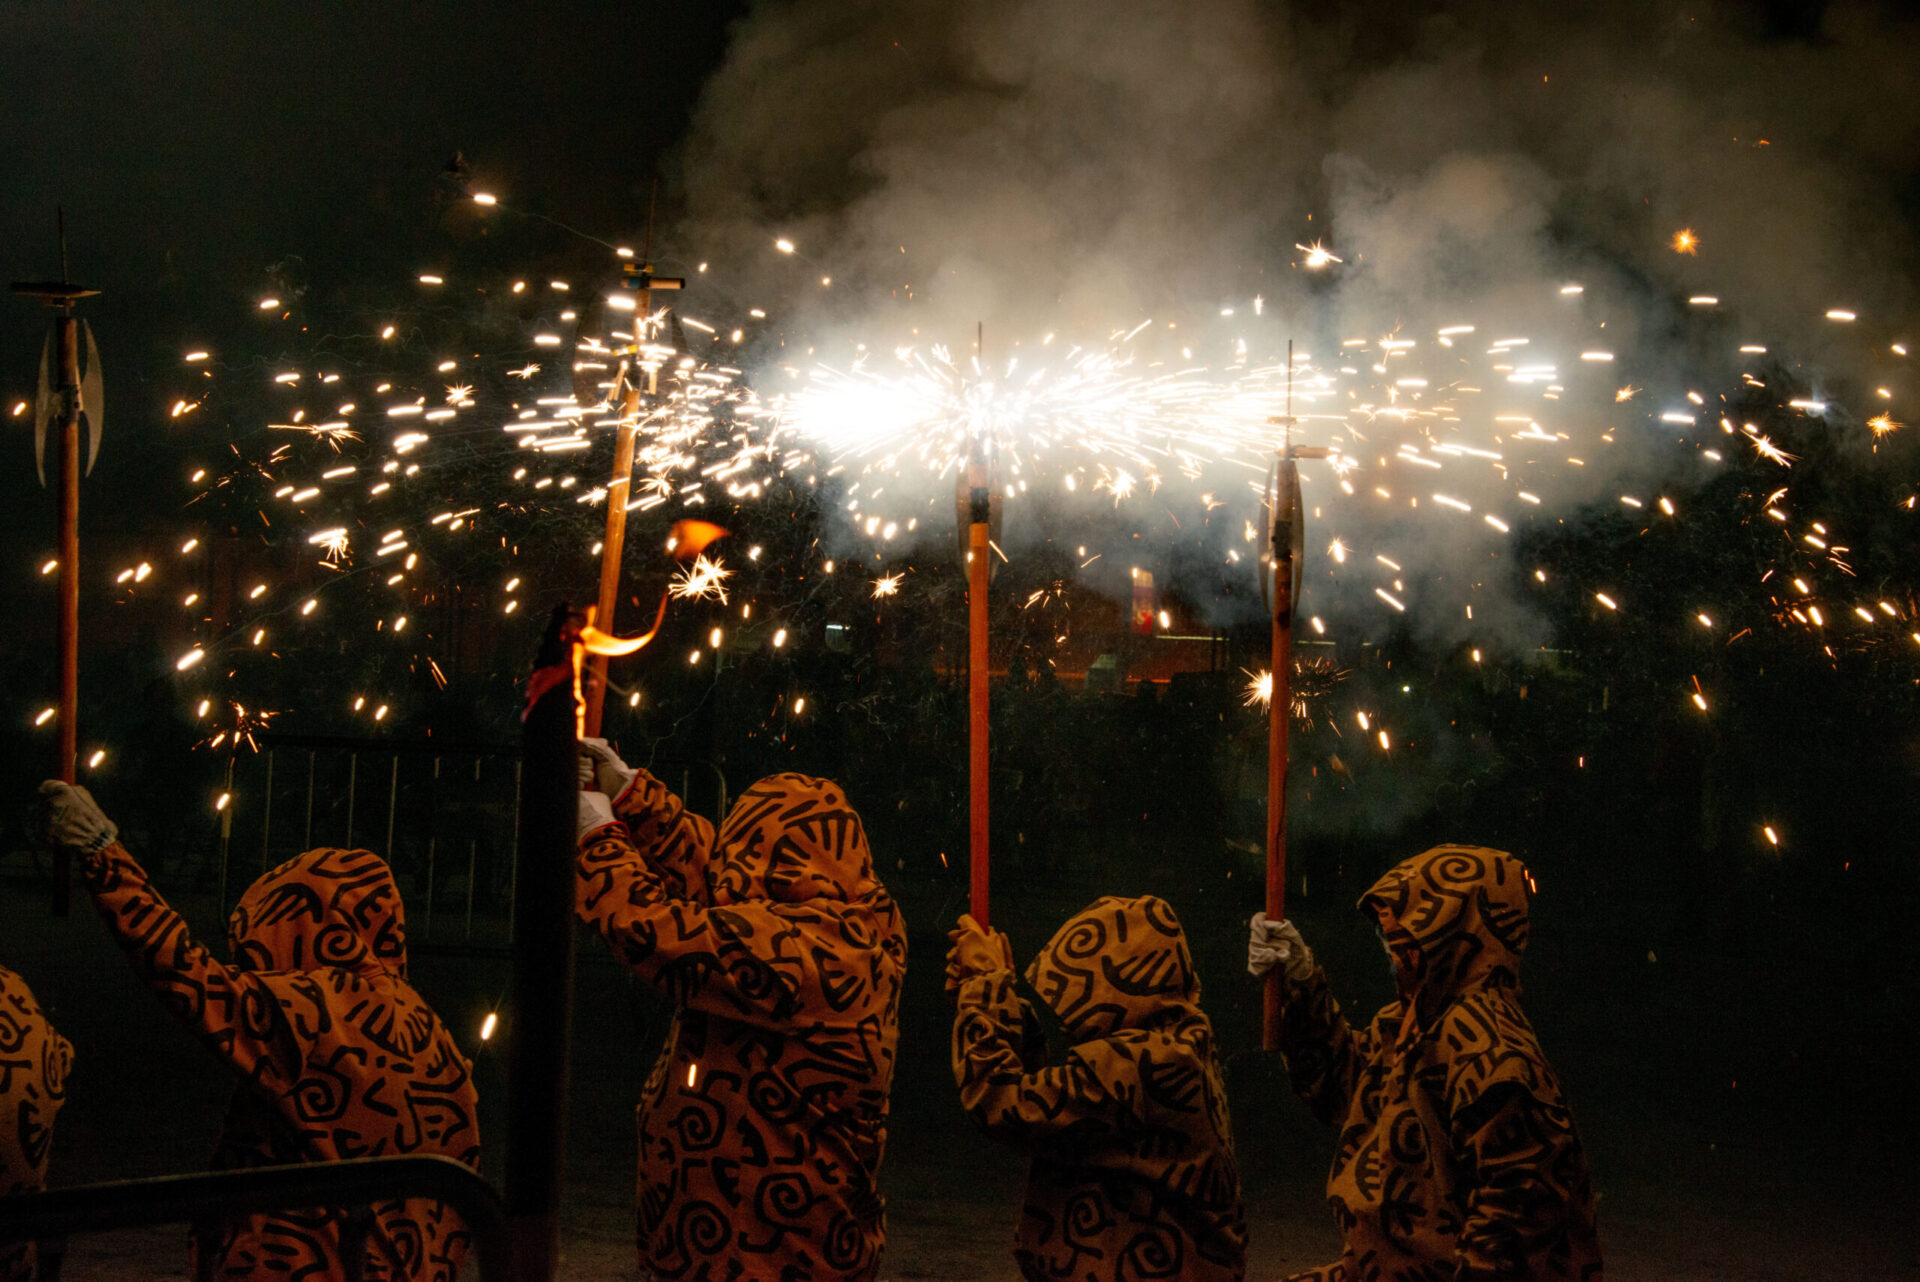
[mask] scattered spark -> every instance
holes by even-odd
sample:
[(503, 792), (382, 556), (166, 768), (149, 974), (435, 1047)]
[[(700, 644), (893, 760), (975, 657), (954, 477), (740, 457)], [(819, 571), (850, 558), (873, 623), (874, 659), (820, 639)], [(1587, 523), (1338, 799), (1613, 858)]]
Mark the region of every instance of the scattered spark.
[(672, 580), (668, 593), (675, 598), (698, 600), (715, 600), (724, 605), (728, 599), (725, 582), (734, 572), (724, 568), (723, 563), (701, 553)]

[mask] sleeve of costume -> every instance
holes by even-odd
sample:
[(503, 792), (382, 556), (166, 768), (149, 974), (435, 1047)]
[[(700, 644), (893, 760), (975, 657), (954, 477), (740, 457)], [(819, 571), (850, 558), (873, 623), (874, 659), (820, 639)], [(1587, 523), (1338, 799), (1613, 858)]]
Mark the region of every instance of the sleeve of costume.
[(1345, 1116), (1359, 1070), (1367, 1055), (1367, 1033), (1353, 1031), (1338, 1007), (1323, 969), (1316, 965), (1306, 980), (1286, 987), (1279, 1029), (1279, 1047), (1285, 1059), (1293, 1087), (1323, 1124), (1336, 1124)]
[(66, 1096), (66, 1084), (72, 1058), (72, 1046), (51, 1026), (25, 982), (13, 972), (0, 967), (0, 1110), (0, 1197), (42, 1189), (50, 1150), (52, 1127)]
[(667, 878), (642, 856), (619, 824), (587, 834), (576, 864), (576, 915), (602, 935), (625, 965), (687, 1007), (746, 1021), (791, 1019), (795, 1012), (818, 1005), (822, 986), (854, 982), (861, 968), (836, 945), (839, 931), (813, 907), (797, 904), (746, 904), (718, 907), (674, 896)]
[(141, 977), (177, 1017), (249, 1080), (272, 1084), (288, 1084), (298, 1077), (310, 1048), (330, 1021), (319, 986), (305, 976), (279, 975), (272, 987), (263, 976), (237, 970), (220, 962), (190, 937), (185, 921), (154, 890), (144, 870), (117, 841), (82, 859), (83, 872), (101, 916)]
[(714, 855), (715, 829), (711, 822), (686, 810), (683, 800), (645, 769), (637, 769), (632, 782), (613, 802), (614, 813), (626, 823), (636, 849), (644, 853), (669, 898), (708, 903), (708, 888), (704, 870)]
[(1590, 1197), (1585, 1162), (1567, 1109), (1541, 1100), (1516, 1081), (1496, 1084), (1455, 1118), (1456, 1146), (1471, 1162), (1474, 1183), (1458, 1248), (1459, 1278), (1466, 1280), (1558, 1275), (1560, 1271), (1545, 1266), (1546, 1257), (1567, 1242), (1569, 1225), (1591, 1218)]
[(1029, 1073), (1021, 1059), (1022, 1017), (1012, 971), (998, 971), (969, 978), (961, 984), (952, 1043), (953, 1070), (964, 1110), (992, 1137), (1016, 1144), (1042, 1140), (1070, 1129), (1082, 1133), (1120, 1128), (1135, 1112), (1140, 1093), (1137, 1064), (1111, 1042), (1097, 1042), (1068, 1050), (1063, 1065)]

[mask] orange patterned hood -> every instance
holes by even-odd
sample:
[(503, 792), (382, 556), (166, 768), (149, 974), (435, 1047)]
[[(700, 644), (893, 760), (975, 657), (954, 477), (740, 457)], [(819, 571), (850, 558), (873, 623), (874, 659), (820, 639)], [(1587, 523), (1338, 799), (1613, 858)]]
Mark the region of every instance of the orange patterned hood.
[(298, 855), (258, 878), (243, 894), (229, 921), (229, 942), (236, 965), (251, 971), (303, 971), (337, 967), (372, 978), (384, 974), (406, 977), (405, 924), (400, 896), (387, 863), (371, 851), (321, 848)]
[(760, 901), (791, 903), (817, 901), (862, 902), (879, 892), (864, 826), (839, 786), (831, 781), (794, 772), (765, 777), (746, 790), (730, 809), (717, 837), (721, 858), (713, 882), (713, 903), (723, 905)]
[(1380, 878), (1358, 901), (1363, 912), (1380, 905), (1391, 910), (1398, 922), (1385, 943), (1405, 964), (1409, 980), (1403, 995), (1423, 1017), (1465, 993), (1495, 983), (1518, 988), (1519, 962), (1527, 943), (1530, 875), (1519, 860), (1507, 852), (1481, 847), (1443, 844), (1402, 862)]
[(1103, 1038), (1123, 1029), (1142, 1029), (1199, 1014), (1200, 987), (1184, 935), (1172, 907), (1158, 897), (1108, 897), (1100, 899), (1068, 920), (1033, 960), (1026, 973), (1028, 982), (1060, 1018), (1071, 1044)]

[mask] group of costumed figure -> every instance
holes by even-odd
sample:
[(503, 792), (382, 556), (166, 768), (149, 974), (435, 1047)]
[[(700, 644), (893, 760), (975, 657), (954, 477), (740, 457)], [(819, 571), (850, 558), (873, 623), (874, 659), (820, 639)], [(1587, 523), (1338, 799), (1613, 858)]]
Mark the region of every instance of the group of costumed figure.
[[(718, 828), (600, 739), (582, 741), (576, 911), (625, 965), (670, 1001), (676, 1017), (638, 1106), (638, 1252), (641, 1277), (699, 1282), (875, 1279), (887, 1236), (880, 1177), (908, 948), (902, 915), (876, 875), (862, 821), (837, 783), (794, 773), (763, 778), (737, 799)], [(1327, 1198), (1345, 1239), (1339, 1260), (1297, 1277), (1335, 1282), (1601, 1278), (1588, 1169), (1566, 1102), (1521, 1007), (1518, 968), (1528, 931), (1528, 876), (1509, 853), (1446, 845), (1399, 863), (1359, 899), (1389, 953), (1400, 995), (1362, 1029), (1348, 1024), (1311, 952), (1290, 922), (1252, 918), (1248, 970), (1281, 976), (1281, 1048), (1293, 1086), (1319, 1119), (1340, 1129)], [(1163, 899), (1104, 897), (1068, 919), (1021, 972), (1006, 937), (961, 917), (945, 964), (958, 1102), (975, 1124), (1030, 1162), (1012, 1253), (1024, 1278), (1060, 1282), (1244, 1278), (1248, 1236), (1219, 1053), (1181, 923)], [(230, 919), (228, 963), (194, 941), (83, 787), (43, 784), (49, 839), (75, 853), (100, 914), (142, 979), (239, 1079), (213, 1158), (218, 1168), (434, 1153), (477, 1167), (480, 1152), (472, 1067), (441, 1020), (408, 982), (403, 905), (387, 863), (367, 850), (315, 849), (268, 871), (244, 893)], [(365, 1242), (347, 1240), (345, 1213), (328, 1209), (252, 1216), (192, 1235), (192, 1278), (341, 1278), (350, 1252), (368, 1279), (450, 1282), (472, 1243), (450, 1208), (417, 1199), (376, 1204)], [(40, 1188), (72, 1053), (13, 973), (0, 970), (0, 1195)], [(0, 1255), (0, 1282), (32, 1277), (31, 1247)]]

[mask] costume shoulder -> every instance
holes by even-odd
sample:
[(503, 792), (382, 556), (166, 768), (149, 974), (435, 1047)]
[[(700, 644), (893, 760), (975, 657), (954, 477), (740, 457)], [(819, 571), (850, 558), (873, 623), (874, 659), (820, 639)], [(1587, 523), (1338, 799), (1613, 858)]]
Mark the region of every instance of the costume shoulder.
[(1561, 1088), (1518, 1001), (1517, 993), (1502, 986), (1492, 986), (1471, 992), (1449, 1006), (1442, 1017), (1436, 1038), (1446, 1070), (1446, 1095), (1455, 1112), (1472, 1105), (1496, 1086), (1516, 1086), (1543, 1103), (1556, 1106), (1563, 1104)]

